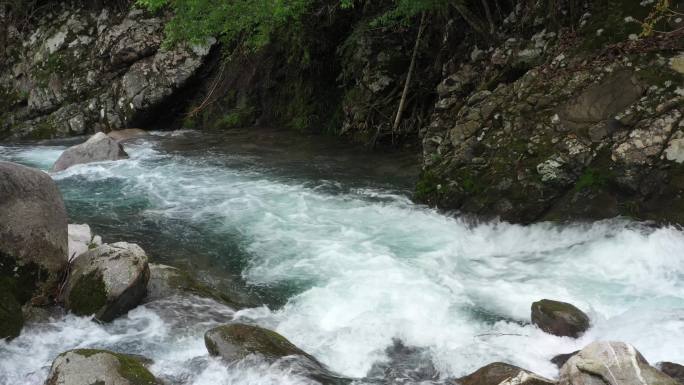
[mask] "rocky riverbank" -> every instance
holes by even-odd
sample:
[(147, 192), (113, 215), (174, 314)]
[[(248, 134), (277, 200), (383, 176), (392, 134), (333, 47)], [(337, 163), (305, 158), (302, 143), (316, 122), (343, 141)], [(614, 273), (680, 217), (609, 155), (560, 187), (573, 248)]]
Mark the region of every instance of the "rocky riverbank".
[[(682, 224), (681, 156), (684, 41), (681, 18), (668, 17), (657, 26), (668, 31), (641, 37), (642, 21), (653, 11), (652, 1), (637, 5), (617, 1), (586, 4), (579, 11), (560, 1), (561, 20), (538, 5), (523, 5), (504, 11), (494, 34), (485, 39), (451, 14), (434, 17), (419, 42), (415, 77), (403, 121), (396, 128), (392, 125), (417, 28), (368, 28), (383, 6), (333, 13), (329, 19), (307, 23), (318, 39), (285, 36), (253, 53), (208, 42), (203, 46), (163, 46), (165, 24), (172, 15), (164, 12), (153, 14), (125, 2), (116, 6), (50, 2), (39, 10), (30, 31), (8, 22), (2, 58), (0, 138), (53, 138), (146, 125), (152, 127), (182, 127), (220, 130), (238, 126), (281, 126), (303, 131), (322, 131), (376, 147), (405, 146), (423, 154), (423, 175), (416, 189), (416, 200), (445, 209), (525, 223), (543, 220), (594, 219), (621, 216)], [(684, 6), (677, 0), (670, 5), (676, 15)], [(298, 56), (311, 58), (308, 64), (291, 59)]]

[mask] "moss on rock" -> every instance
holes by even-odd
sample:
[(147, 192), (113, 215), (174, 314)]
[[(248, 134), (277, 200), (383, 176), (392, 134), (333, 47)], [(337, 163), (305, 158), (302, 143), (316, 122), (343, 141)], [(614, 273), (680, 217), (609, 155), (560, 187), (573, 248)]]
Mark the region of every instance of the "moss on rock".
[(4, 286), (1, 279), (0, 282), (0, 339), (18, 337), (23, 326), (24, 319), (22, 313), (21, 306), (12, 293)]
[(69, 302), (71, 311), (78, 315), (91, 315), (97, 313), (102, 307), (106, 305), (107, 299), (107, 295), (104, 282), (101, 275), (98, 271), (94, 271), (86, 275), (80, 277), (69, 294)]
[(291, 355), (300, 355), (306, 357), (313, 358), (276, 332), (256, 326), (241, 324), (230, 324), (217, 327), (208, 331), (205, 335), (205, 343), (208, 350), (211, 355), (220, 356), (229, 361), (235, 361), (243, 358), (250, 354), (258, 353), (268, 358), (273, 359)]

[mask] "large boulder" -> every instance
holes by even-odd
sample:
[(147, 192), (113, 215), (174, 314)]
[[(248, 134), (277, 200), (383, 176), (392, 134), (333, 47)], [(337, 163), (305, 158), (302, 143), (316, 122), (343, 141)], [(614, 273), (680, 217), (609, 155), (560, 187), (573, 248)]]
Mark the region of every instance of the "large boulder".
[(78, 315), (95, 315), (96, 319), (107, 323), (120, 315), (124, 314), (141, 303), (146, 294), (150, 274), (147, 255), (138, 245), (122, 242), (111, 244), (104, 244), (78, 256), (73, 262), (70, 276), (67, 282), (65, 294), (65, 304), (67, 309)]
[(559, 385), (678, 385), (677, 381), (651, 366), (639, 352), (631, 345), (621, 342), (615, 342), (597, 341), (587, 346), (567, 361), (560, 371)]
[(42, 171), (7, 162), (0, 162), (0, 293), (4, 293), (0, 298), (0, 338), (13, 337), (17, 335), (21, 327), (21, 312), (16, 316), (17, 304), (21, 305), (34, 297), (45, 297), (51, 294), (67, 264), (67, 219), (65, 207), (60, 193), (54, 181)]
[(587, 315), (572, 304), (553, 300), (543, 299), (532, 304), (531, 309), (531, 317), (532, 323), (536, 325), (545, 332), (559, 336), (567, 336), (576, 338), (588, 329), (591, 324)]
[(461, 385), (552, 385), (554, 382), (531, 372), (509, 364), (499, 362), (495, 362), (487, 365), (464, 377), (457, 379), (455, 382)]
[(69, 250), (68, 255), (70, 260), (88, 251), (90, 249), (102, 245), (102, 240), (100, 236), (93, 235), (89, 225), (85, 224), (68, 224), (68, 248)]
[(128, 158), (127, 154), (119, 143), (105, 134), (100, 132), (92, 136), (84, 143), (70, 147), (63, 152), (53, 166), (52, 171), (61, 171), (78, 164), (82, 164), (94, 162), (107, 161), (113, 161)]
[(297, 347), (284, 337), (273, 331), (256, 326), (235, 323), (219, 326), (210, 330), (205, 333), (205, 344), (210, 354), (214, 356), (219, 356), (228, 362), (232, 362), (240, 360), (251, 354), (259, 354), (268, 359), (273, 360), (287, 356), (297, 355), (316, 361), (313, 357)]
[(129, 128), (127, 129), (115, 130), (108, 133), (107, 135), (118, 142), (120, 142), (145, 136), (149, 135), (147, 131), (141, 129), (135, 128)]
[(161, 383), (146, 369), (140, 361), (130, 356), (104, 350), (86, 349), (76, 349), (62, 353), (54, 360), (47, 380), (45, 385), (90, 385), (94, 384), (105, 385), (156, 385)]

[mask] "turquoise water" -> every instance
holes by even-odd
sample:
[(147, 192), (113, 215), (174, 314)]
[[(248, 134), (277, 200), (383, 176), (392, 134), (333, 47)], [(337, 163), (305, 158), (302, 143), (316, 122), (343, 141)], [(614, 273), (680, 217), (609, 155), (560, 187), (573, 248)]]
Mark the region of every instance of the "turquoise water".
[[(556, 354), (573, 351), (597, 339), (615, 339), (633, 343), (651, 361), (684, 361), (684, 258), (684, 233), (672, 227), (656, 228), (619, 219), (586, 224), (517, 226), (504, 223), (471, 223), (410, 202), (410, 192), (417, 173), (415, 158), (404, 154), (375, 155), (309, 137), (295, 137), (275, 131), (237, 132), (225, 138), (190, 132), (154, 136), (128, 144), (129, 160), (77, 166), (53, 175), (63, 193), (72, 223), (89, 223), (108, 243), (121, 240), (139, 243), (154, 260), (188, 268), (205, 281), (254, 305), (238, 312), (217, 304), (178, 298), (143, 305), (111, 325), (101, 326), (79, 317), (58, 315), (54, 323), (31, 325), (21, 337), (8, 344), (0, 343), (0, 382), (41, 383), (55, 354), (75, 346), (99, 346), (142, 354), (156, 360), (152, 370), (172, 383), (211, 384), (259, 384), (308, 382), (284, 363), (243, 362), (229, 368), (206, 357), (201, 334), (212, 325), (243, 317), (276, 330), (341, 374), (352, 378), (383, 377), (373, 366), (401, 366), (407, 379), (436, 381), (467, 373), (493, 361), (506, 361), (554, 378), (558, 371), (548, 360)], [(569, 301), (591, 314), (593, 326), (580, 340), (550, 336), (529, 325), (530, 304), (543, 297)], [(64, 144), (0, 146), (0, 158), (48, 169), (64, 148)], [(393, 359), (394, 340), (419, 349), (419, 364), (431, 368), (429, 379), (411, 372), (411, 366)], [(20, 358), (33, 351), (30, 361)]]

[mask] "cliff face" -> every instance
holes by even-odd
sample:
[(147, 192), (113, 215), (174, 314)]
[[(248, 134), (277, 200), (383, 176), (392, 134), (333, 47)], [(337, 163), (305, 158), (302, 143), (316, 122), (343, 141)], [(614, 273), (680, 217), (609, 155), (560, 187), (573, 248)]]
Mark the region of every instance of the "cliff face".
[(30, 25), (20, 30), (8, 21), (6, 13), (0, 14), (0, 21), (6, 28), (7, 47), (2, 56), (0, 79), (0, 137), (23, 138), (45, 138), (70, 136), (131, 126), (147, 119), (184, 87), (201, 66), (212, 45), (161, 49), (164, 23), (168, 16), (147, 14), (137, 8), (108, 6), (88, 7), (80, 3), (52, 2), (41, 6), (39, 15), (30, 21)]
[[(684, 23), (681, 17), (664, 17), (657, 23), (658, 33), (640, 39), (641, 23), (653, 10), (653, 2), (609, 0), (572, 7), (573, 2), (558, 1), (555, 12), (530, 2), (497, 11), (493, 33), (476, 33), (458, 13), (427, 16), (424, 33), (416, 45), (419, 23), (384, 28), (371, 22), (384, 10), (382, 1), (351, 10), (327, 9), (316, 18), (304, 21), (296, 32), (286, 31), (256, 53), (235, 45), (163, 47), (163, 28), (170, 15), (152, 15), (130, 6), (101, 5), (95, 8), (57, 2), (35, 18), (31, 29), (8, 28), (9, 49), (4, 52), (0, 82), (0, 138), (42, 138), (74, 135), (141, 125), (219, 130), (239, 126), (272, 125), (336, 135), (371, 146), (407, 146), (423, 153), (423, 174), (415, 192), (417, 200), (446, 209), (520, 222), (548, 219), (601, 218), (622, 215), (684, 223), (684, 205), (679, 198), (684, 191), (684, 63)], [(392, 127), (415, 45), (416, 61), (403, 118), (397, 127)], [(672, 1), (671, 9), (682, 13), (684, 1)]]

